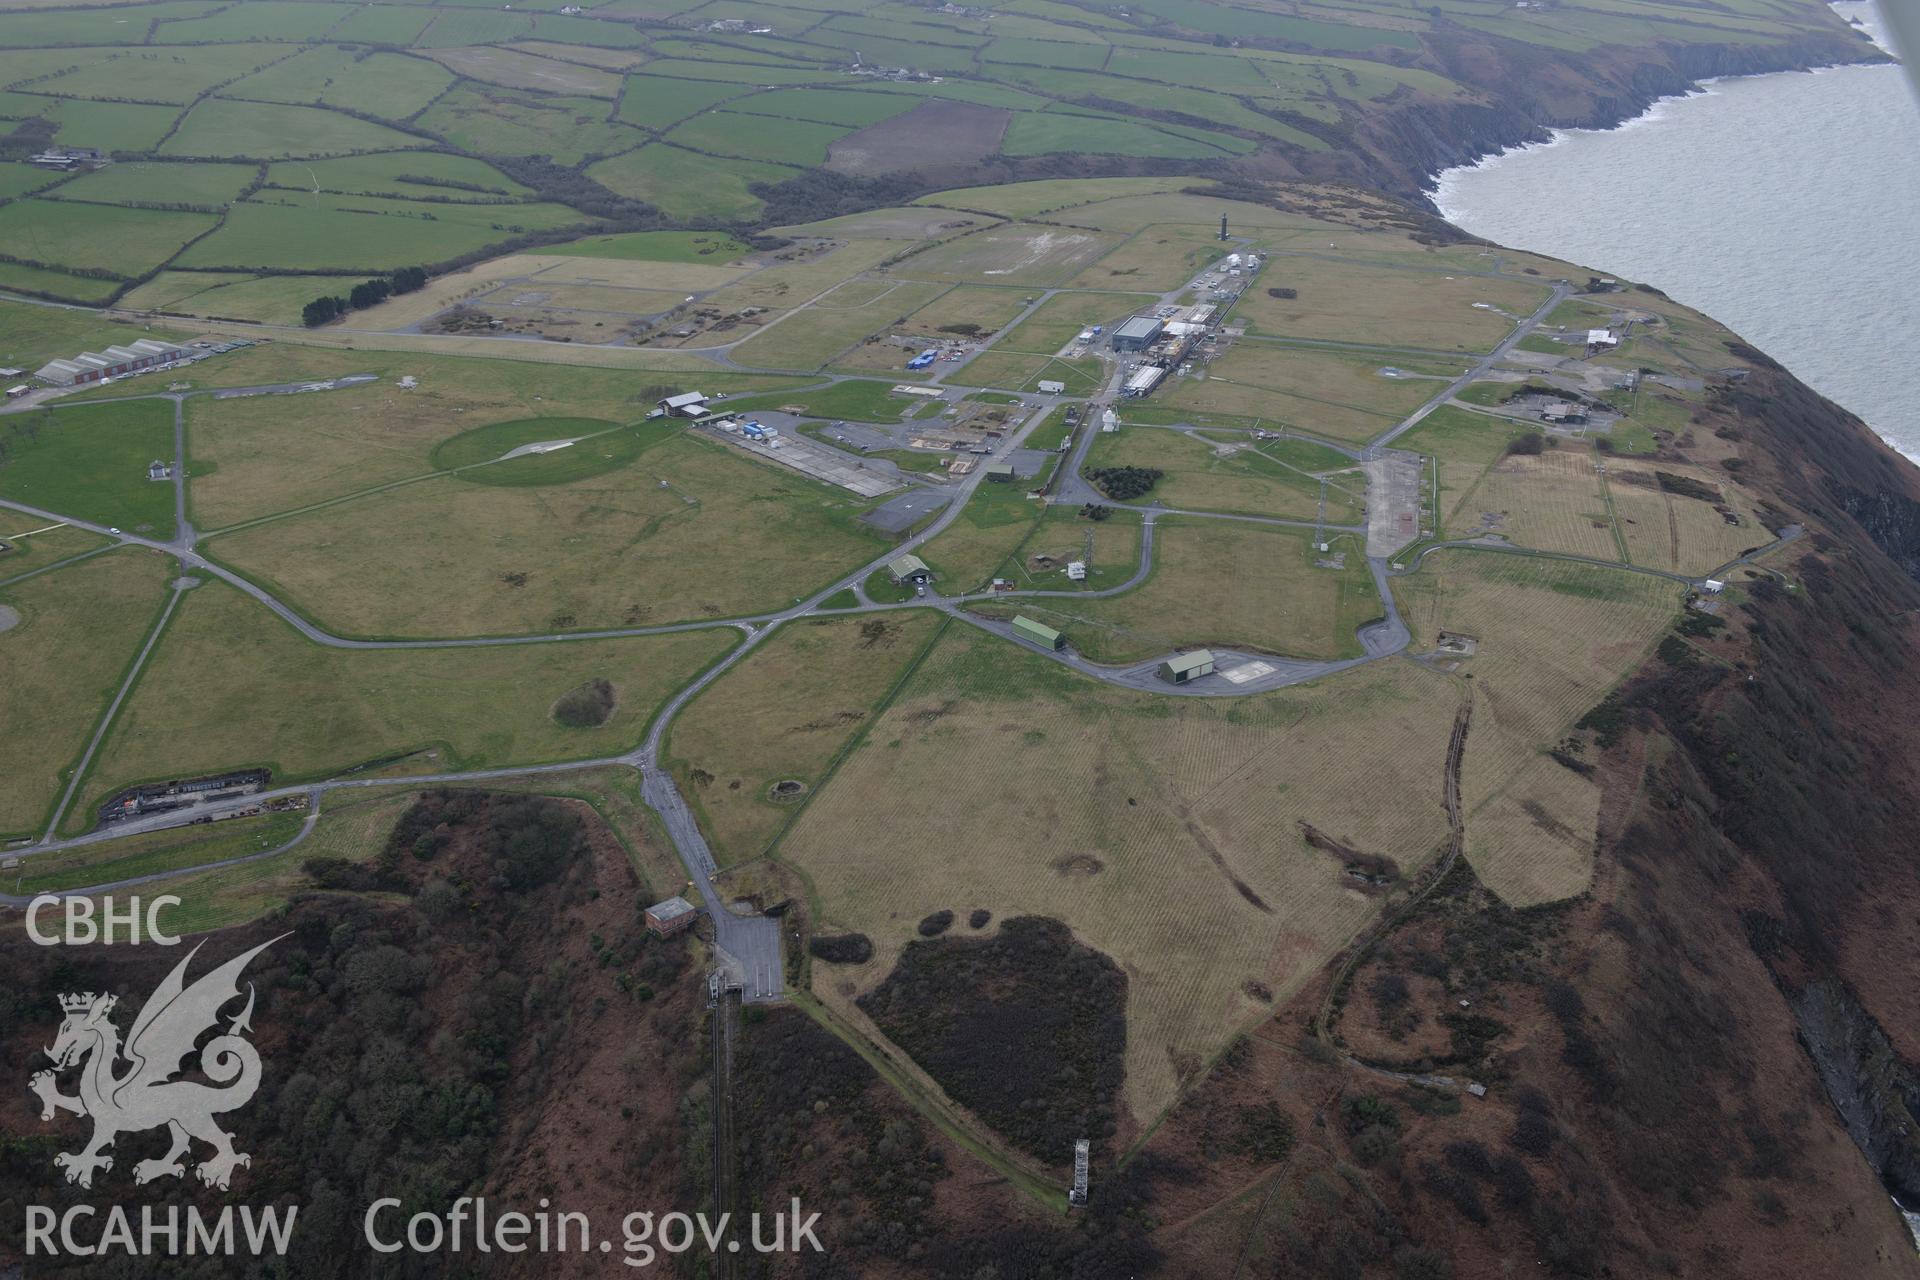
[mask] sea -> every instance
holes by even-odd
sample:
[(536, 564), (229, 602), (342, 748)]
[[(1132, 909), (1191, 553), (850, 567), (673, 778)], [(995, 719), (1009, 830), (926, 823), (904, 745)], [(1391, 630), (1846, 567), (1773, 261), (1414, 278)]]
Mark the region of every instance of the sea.
[[(1699, 92), (1659, 101), (1648, 112), (1612, 130), (1557, 130), (1550, 139), (1439, 174), (1433, 199), (1448, 220), (1488, 240), (1561, 258), (1604, 274), (1647, 283), (1726, 324), (1820, 392), (1856, 413), (1898, 450), (1920, 462), (1920, 297), (1913, 268), (1920, 263), (1920, 107), (1901, 67), (1885, 64), (1720, 79), (1703, 84)], [(1852, 0), (1832, 7), (1860, 24), (1885, 48), (1891, 43), (1873, 0)]]

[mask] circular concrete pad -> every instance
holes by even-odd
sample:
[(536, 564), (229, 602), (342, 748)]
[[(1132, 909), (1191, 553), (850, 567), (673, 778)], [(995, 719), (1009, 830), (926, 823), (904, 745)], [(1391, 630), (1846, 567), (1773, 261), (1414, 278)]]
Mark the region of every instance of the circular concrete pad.
[(22, 620), (19, 612), (10, 606), (0, 605), (0, 634), (10, 630), (19, 624)]

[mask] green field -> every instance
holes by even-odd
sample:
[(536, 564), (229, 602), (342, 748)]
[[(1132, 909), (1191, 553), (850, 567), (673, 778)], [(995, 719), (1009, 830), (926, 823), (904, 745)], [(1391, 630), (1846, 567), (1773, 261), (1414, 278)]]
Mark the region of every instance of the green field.
[(1222, 158), (1229, 154), (1253, 149), (1253, 145), (1228, 136), (1195, 131), (1191, 137), (1128, 120), (1047, 112), (1015, 114), (1001, 148), (1009, 157), (1057, 153), (1091, 153), (1173, 158)]
[(703, 153), (761, 161), (813, 166), (825, 162), (828, 146), (849, 131), (844, 126), (758, 116), (748, 117), (724, 110), (705, 112), (671, 130), (666, 140)]
[(650, 129), (663, 129), (730, 98), (743, 97), (746, 91), (733, 85), (674, 79), (643, 73), (637, 73), (628, 77), (617, 108), (617, 118)]
[(921, 549), (920, 555), (936, 573), (936, 589), (943, 595), (965, 594), (984, 589), (1005, 563), (1025, 542), (1040, 522), (1044, 507), (1027, 498), (1022, 486), (1002, 484), (981, 484), (970, 498), (957, 519)]
[(580, 216), (566, 206), (551, 204), (492, 206), (451, 204), (427, 207), (375, 197), (293, 197), (283, 193), (262, 193), (264, 198), (235, 205), (218, 231), (193, 245), (174, 265), (197, 268), (262, 268), (376, 271), (436, 261), (503, 241), (526, 230), (555, 228), (573, 223)]
[(223, 90), (222, 97), (280, 103), (317, 104), (345, 108), (386, 119), (401, 120), (423, 109), (455, 80), (451, 72), (426, 59), (322, 45), (280, 62)]
[[(224, 562), (266, 583), (335, 630), (358, 635), (479, 635), (598, 629), (733, 616), (783, 605), (878, 554), (883, 544), (853, 519), (861, 507), (845, 490), (832, 490), (699, 437), (680, 434), (647, 449), (621, 469), (574, 483), (501, 486), (470, 484), (457, 477), (436, 478), (215, 538), (209, 549)], [(411, 550), (375, 579), (361, 567), (397, 544)]]
[(1148, 467), (1164, 472), (1150, 493), (1153, 499), (1172, 507), (1311, 520), (1318, 518), (1324, 498), (1326, 520), (1337, 525), (1358, 523), (1365, 480), (1351, 460), (1328, 449), (1314, 448), (1322, 456), (1303, 466), (1274, 442), (1259, 442), (1243, 436), (1230, 441), (1214, 441), (1166, 428), (1130, 425), (1113, 434), (1097, 434), (1087, 460), (1088, 469), (1119, 466)]
[[(434, 753), (413, 762), (412, 771), (618, 754), (638, 742), (658, 702), (731, 645), (735, 634), (717, 629), (653, 638), (466, 649), (354, 652), (314, 646), (235, 588), (211, 582), (189, 593), (103, 747), (86, 787), (90, 807), (121, 786), (143, 780), (265, 764), (281, 781), (317, 777), (413, 753)], [(613, 682), (619, 703), (604, 725), (586, 729), (563, 727), (549, 712), (561, 695), (595, 677)]]
[(752, 183), (778, 183), (800, 175), (798, 168), (753, 162), (724, 160), (664, 144), (650, 144), (589, 167), (589, 175), (616, 192), (655, 204), (671, 216), (687, 219), (717, 219), (750, 218), (761, 210), (762, 201), (748, 190)]
[(531, 191), (482, 161), (448, 154), (417, 151), (398, 151), (334, 159), (272, 164), (267, 169), (267, 185), (305, 192), (319, 191), (399, 197), (433, 197), (444, 200), (481, 202), (530, 195)]
[(160, 151), (166, 155), (215, 158), (234, 157), (273, 161), (296, 157), (316, 157), (360, 151), (392, 150), (406, 147), (412, 139), (398, 131), (338, 113), (305, 106), (237, 102), (213, 98), (193, 107)]
[(1226, 646), (1303, 658), (1338, 659), (1359, 654), (1355, 628), (1385, 614), (1355, 540), (1345, 535), (1333, 539), (1333, 552), (1346, 551), (1345, 569), (1316, 568), (1317, 555), (1306, 532), (1240, 523), (1164, 518), (1158, 523), (1153, 571), (1142, 587), (1113, 598), (982, 606), (994, 613), (1023, 612), (1061, 630), (1074, 647), (1096, 662), (1125, 663), (1162, 655), (1178, 647)]
[(214, 47), (157, 49), (139, 48), (115, 51), (111, 56), (33, 83), (37, 92), (67, 97), (186, 105), (211, 90), (287, 54), (285, 48), (270, 46)]
[[(665, 752), (723, 867), (758, 856), (798, 813), (806, 794), (821, 784), (828, 768), (939, 630), (942, 618), (923, 610), (836, 620), (808, 619), (791, 623), (690, 704), (677, 720)], [(802, 792), (789, 800), (771, 791), (784, 780), (801, 783)]]
[(29, 197), (0, 207), (0, 243), (6, 243), (10, 255), (48, 266), (90, 269), (132, 276), (155, 268), (177, 253), (186, 242), (215, 226), (215, 219), (208, 214), (129, 209), (115, 206), (74, 204)]
[(112, 404), (77, 406), (5, 416), (0, 422), (0, 497), (164, 540), (172, 537), (175, 529), (173, 484), (148, 480), (148, 465), (156, 459), (170, 461), (174, 454), (172, 406), (166, 401), (151, 399)]
[(257, 166), (237, 164), (130, 162), (85, 174), (62, 185), (53, 196), (64, 201), (84, 201), (120, 204), (221, 206), (237, 198), (257, 178)]
[[(0, 737), (0, 834), (39, 834), (70, 770), (151, 627), (165, 597), (169, 565), (162, 556), (142, 550), (122, 550), (98, 556), (0, 590), (0, 602), (21, 616), (20, 624), (0, 633), (0, 666), (8, 675), (0, 684), (0, 719), (8, 728)], [(0, 466), (0, 485), (10, 468)]]

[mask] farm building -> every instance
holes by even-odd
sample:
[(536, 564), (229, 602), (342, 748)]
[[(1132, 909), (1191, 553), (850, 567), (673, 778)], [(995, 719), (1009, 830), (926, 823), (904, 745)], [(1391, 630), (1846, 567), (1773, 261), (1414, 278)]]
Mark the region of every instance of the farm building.
[(1200, 677), (1212, 674), (1215, 669), (1214, 657), (1209, 650), (1202, 649), (1174, 655), (1159, 665), (1157, 672), (1160, 678), (1174, 684), (1183, 684)]
[(1002, 463), (990, 465), (983, 469), (983, 474), (988, 482), (1011, 482), (1015, 477), (1015, 470), (1011, 464)]
[(1124, 322), (1114, 330), (1110, 340), (1111, 348), (1117, 351), (1140, 351), (1151, 345), (1162, 334), (1163, 326), (1162, 320), (1149, 316), (1136, 316)]
[(707, 413), (706, 404), (708, 398), (705, 394), (696, 391), (665, 397), (658, 401), (658, 406), (663, 413), (697, 419)]
[(1028, 618), (1023, 615), (1018, 615), (1012, 620), (1011, 627), (1015, 637), (1041, 646), (1053, 652), (1064, 648), (1064, 639), (1060, 632)]
[(675, 896), (649, 907), (644, 915), (647, 929), (657, 937), (669, 937), (684, 931), (692, 926), (697, 916), (695, 908), (682, 897)]
[(931, 580), (933, 576), (929, 567), (918, 556), (911, 554), (902, 554), (889, 561), (887, 568), (890, 575), (896, 583), (922, 585)]
[(71, 359), (56, 359), (39, 369), (35, 377), (53, 386), (75, 386), (145, 369), (187, 357), (188, 353), (184, 348), (149, 339), (139, 339), (127, 346), (110, 346), (103, 352), (84, 352)]
[(1588, 417), (1585, 405), (1576, 402), (1557, 400), (1548, 403), (1541, 410), (1539, 416), (1543, 421), (1554, 424), (1576, 424), (1586, 422)]

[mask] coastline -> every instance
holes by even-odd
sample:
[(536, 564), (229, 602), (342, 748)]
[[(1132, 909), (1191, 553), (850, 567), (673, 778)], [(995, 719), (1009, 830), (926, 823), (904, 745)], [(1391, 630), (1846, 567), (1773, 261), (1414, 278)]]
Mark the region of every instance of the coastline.
[[(1479, 170), (1507, 158), (1565, 142), (1570, 138), (1585, 134), (1617, 133), (1660, 122), (1664, 117), (1664, 109), (1671, 104), (1711, 94), (1719, 84), (1779, 75), (1816, 74), (1852, 68), (1887, 64), (1870, 62), (1836, 62), (1800, 69), (1763, 71), (1744, 74), (1705, 77), (1680, 92), (1657, 96), (1641, 112), (1609, 125), (1548, 127), (1548, 138), (1523, 142), (1484, 153), (1468, 162), (1440, 169), (1428, 175), (1422, 188), (1443, 219), (1456, 222), (1442, 200), (1450, 176)], [(1874, 48), (1891, 59), (1898, 59), (1884, 15), (1879, 11), (1878, 0), (1829, 0), (1829, 8), (1867, 35)]]
[[(1909, 130), (1874, 126), (1906, 117), (1913, 104), (1902, 68), (1892, 60), (1811, 68), (1806, 78), (1771, 80), (1781, 72), (1716, 77), (1653, 101), (1644, 112), (1609, 128), (1556, 128), (1546, 137), (1435, 173), (1427, 199), (1448, 222), (1477, 237), (1562, 258), (1600, 272), (1652, 284), (1679, 301), (1726, 322), (1818, 390), (1860, 416), (1895, 450), (1920, 463), (1920, 385), (1899, 356), (1915, 339), (1911, 309), (1874, 263), (1898, 259), (1903, 210), (1920, 198), (1920, 169), (1904, 151), (1888, 152)], [(1889, 54), (1884, 15), (1864, 0), (1847, 0), (1832, 7)], [(1853, 332), (1843, 335), (1828, 319), (1843, 299)], [(1892, 79), (1866, 76), (1875, 67), (1890, 67)], [(1825, 233), (1838, 225), (1849, 228), (1844, 238)]]

